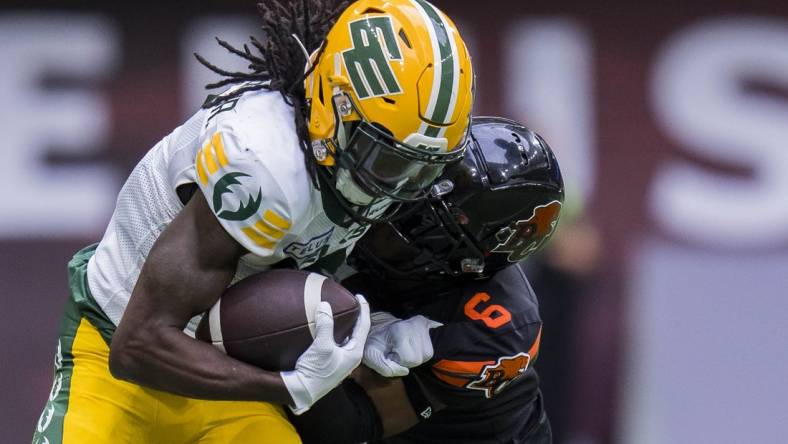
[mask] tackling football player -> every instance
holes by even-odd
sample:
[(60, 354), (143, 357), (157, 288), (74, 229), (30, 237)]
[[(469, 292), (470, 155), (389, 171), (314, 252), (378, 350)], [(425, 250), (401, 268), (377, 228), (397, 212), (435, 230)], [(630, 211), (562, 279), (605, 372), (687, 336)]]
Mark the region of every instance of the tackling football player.
[(446, 170), (433, 189), (431, 200), (404, 209), (401, 218), (373, 228), (359, 243), (351, 258), (351, 264), (364, 271), (343, 282), (349, 288), (366, 292), (374, 309), (373, 324), (365, 349), (364, 363), (349, 380), (320, 400), (307, 414), (292, 419), (306, 444), (353, 443), (383, 441), (389, 443), (550, 443), (551, 433), (532, 363), (538, 352), (542, 327), (535, 295), (518, 263), (544, 245), (556, 227), (564, 196), (563, 183), (557, 161), (545, 141), (522, 125), (500, 118), (474, 118), (472, 140), (463, 162)]
[[(35, 430), (34, 443), (252, 442), (291, 443), (299, 439), (278, 404), (302, 412), (339, 383), (360, 363), (369, 324), (367, 303), (359, 297), (362, 310), (351, 340), (345, 345), (314, 343), (301, 357), (293, 370), (277, 373), (246, 365), (191, 337), (198, 316), (212, 306), (230, 283), (273, 266), (305, 267), (319, 263), (324, 270), (339, 265), (372, 221), (389, 218), (399, 203), (421, 198), (447, 163), (462, 156), (472, 103), (472, 74), (469, 55), (452, 21), (425, 0), (362, 0), (349, 5), (329, 0), (271, 1), (259, 3), (266, 42), (253, 41), (239, 49), (219, 41), (220, 45), (249, 62), (250, 72), (228, 72), (199, 59), (226, 79), (208, 87), (232, 86), (226, 93), (211, 97), (200, 111), (153, 147), (134, 169), (118, 196), (116, 208), (102, 241), (77, 253), (69, 265), (71, 294), (60, 332), (53, 389)], [(330, 306), (323, 303), (316, 313), (317, 331), (333, 329)]]

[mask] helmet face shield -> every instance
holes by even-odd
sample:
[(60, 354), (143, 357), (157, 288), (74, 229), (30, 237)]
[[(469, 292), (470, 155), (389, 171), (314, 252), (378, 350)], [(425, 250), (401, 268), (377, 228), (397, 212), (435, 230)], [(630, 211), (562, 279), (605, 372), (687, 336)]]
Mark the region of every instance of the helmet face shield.
[(447, 164), (462, 158), (464, 151), (464, 145), (449, 153), (434, 152), (422, 147), (414, 147), (394, 140), (386, 131), (371, 123), (362, 120), (353, 131), (351, 138), (339, 155), (339, 166), (351, 171), (355, 180), (373, 196), (385, 196), (396, 201), (408, 201), (420, 199), (426, 195), (433, 183), (442, 172)]

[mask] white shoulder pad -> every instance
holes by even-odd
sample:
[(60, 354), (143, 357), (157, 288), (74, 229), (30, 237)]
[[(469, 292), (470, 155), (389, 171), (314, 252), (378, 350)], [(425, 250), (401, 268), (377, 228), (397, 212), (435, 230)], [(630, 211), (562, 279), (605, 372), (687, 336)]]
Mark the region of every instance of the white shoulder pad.
[(292, 228), (293, 215), (285, 192), (279, 182), (265, 162), (261, 162), (257, 154), (247, 146), (238, 134), (227, 126), (220, 125), (213, 134), (206, 135), (202, 148), (198, 150), (195, 161), (196, 179), (199, 186), (220, 223), (231, 236), (253, 254), (264, 257), (273, 255), (278, 243)]

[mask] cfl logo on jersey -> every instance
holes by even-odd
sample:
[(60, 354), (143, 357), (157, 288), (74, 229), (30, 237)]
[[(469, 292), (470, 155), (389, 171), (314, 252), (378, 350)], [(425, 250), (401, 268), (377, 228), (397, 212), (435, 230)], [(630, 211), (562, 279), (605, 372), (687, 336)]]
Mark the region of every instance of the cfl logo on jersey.
[(353, 48), (342, 52), (342, 56), (349, 79), (359, 99), (364, 99), (403, 93), (402, 89), (393, 70), (390, 65), (390, 61), (399, 61), (403, 59), (393, 28), (392, 21), (389, 16), (380, 16), (376, 17), (368, 17), (348, 23)]
[(299, 261), (303, 261), (307, 260), (313, 261), (318, 258), (323, 248), (327, 244), (334, 230), (333, 226), (331, 229), (324, 233), (314, 237), (305, 243), (293, 242), (288, 245), (283, 249), (284, 253)]

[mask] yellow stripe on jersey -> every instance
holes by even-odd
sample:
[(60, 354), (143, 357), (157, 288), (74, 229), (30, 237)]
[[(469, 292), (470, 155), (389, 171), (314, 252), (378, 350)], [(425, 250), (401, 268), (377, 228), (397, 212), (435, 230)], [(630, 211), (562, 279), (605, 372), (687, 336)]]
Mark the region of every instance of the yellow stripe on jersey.
[(269, 209), (263, 215), (262, 219), (258, 219), (254, 225), (242, 228), (241, 231), (251, 240), (256, 244), (264, 248), (273, 249), (278, 241), (284, 236), (291, 225), (288, 219)]
[(221, 132), (217, 132), (212, 136), (211, 140), (204, 145), (198, 152), (195, 161), (198, 177), (203, 184), (208, 184), (208, 175), (216, 173), (220, 167), (225, 167), (229, 164), (224, 148)]
[(208, 182), (208, 177), (204, 168), (202, 160), (202, 149), (197, 154), (195, 161), (196, 168), (200, 182), (205, 186)]
[(211, 152), (211, 144), (206, 144), (202, 150), (202, 156), (205, 162), (209, 174), (214, 174), (218, 170), (218, 166), (214, 157)]
[(280, 215), (274, 211), (269, 209), (270, 210), (266, 210), (263, 216), (263, 220), (278, 228), (282, 230), (288, 230), (291, 226), (290, 221), (286, 218)]
[(212, 152), (215, 154), (219, 162), (222, 167), (227, 166), (228, 162), (225, 153), (222, 138), (221, 132), (216, 132), (212, 138), (211, 143)]
[(274, 249), (276, 242), (267, 238), (261, 234), (256, 231), (253, 227), (244, 227), (241, 231), (251, 240), (256, 244), (264, 248), (270, 249)]
[(254, 224), (254, 228), (261, 233), (265, 234), (274, 239), (279, 239), (286, 233), (283, 231), (278, 228), (274, 227), (266, 221), (261, 220)]

